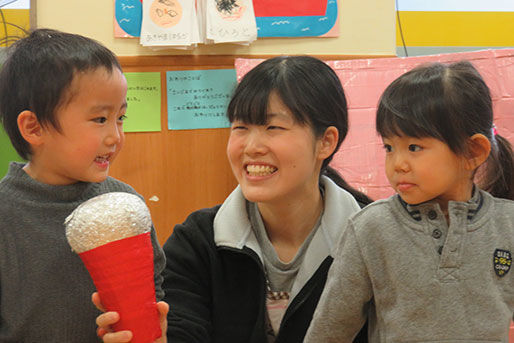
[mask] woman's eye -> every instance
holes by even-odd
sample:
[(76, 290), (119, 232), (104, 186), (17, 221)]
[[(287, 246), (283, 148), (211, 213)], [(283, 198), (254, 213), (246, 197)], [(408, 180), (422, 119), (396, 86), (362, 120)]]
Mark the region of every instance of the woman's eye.
[(392, 149), (391, 145), (387, 144), (383, 144), (385, 145), (383, 146), (386, 152), (391, 152), (392, 150)]
[(417, 152), (422, 150), (422, 148), (418, 145), (414, 144), (410, 144), (412, 145), (409, 145), (409, 151), (413, 152)]

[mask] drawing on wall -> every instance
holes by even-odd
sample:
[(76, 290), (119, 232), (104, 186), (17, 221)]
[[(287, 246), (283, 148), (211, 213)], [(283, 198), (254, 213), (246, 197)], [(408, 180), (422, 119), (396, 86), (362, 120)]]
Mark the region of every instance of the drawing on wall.
[(206, 43), (237, 43), (247, 45), (257, 39), (257, 29), (252, 0), (209, 0), (206, 5), (205, 17), (206, 37)]
[(221, 17), (225, 20), (230, 20), (228, 21), (236, 20), (242, 17), (247, 7), (241, 1), (237, 0), (215, 0), (216, 4), (216, 9)]
[(114, 37), (124, 37), (132, 38), (140, 36), (142, 17), (142, 0), (115, 0)]
[(153, 2), (150, 7), (150, 17), (155, 24), (160, 27), (165, 28), (169, 28), (174, 26), (179, 23), (182, 17), (182, 7), (178, 1), (172, 0), (159, 0)]
[(143, 14), (140, 41), (141, 45), (159, 49), (170, 47), (188, 49), (196, 46), (200, 41), (198, 22), (195, 2), (191, 0), (143, 0)]
[(258, 31), (258, 37), (335, 37), (339, 35), (338, 24), (338, 11), (337, 0), (309, 0), (293, 2), (289, 0), (254, 0), (253, 2)]

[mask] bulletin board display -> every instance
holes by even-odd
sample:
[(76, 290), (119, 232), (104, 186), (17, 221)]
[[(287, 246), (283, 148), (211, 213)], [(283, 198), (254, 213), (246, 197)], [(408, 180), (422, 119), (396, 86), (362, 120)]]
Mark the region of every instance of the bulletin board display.
[[(295, 2), (293, 6), (290, 0), (253, 0), (253, 10), (257, 27), (258, 37), (335, 37), (339, 35), (338, 14), (338, 0), (307, 0)], [(141, 37), (141, 28), (144, 23), (143, 15), (144, 11), (144, 5), (141, 0), (115, 0), (114, 37)], [(226, 20), (231, 21), (239, 19), (248, 8), (241, 0), (215, 0), (215, 7)], [(181, 1), (170, 2), (169, 9), (177, 25), (180, 20), (191, 21), (183, 15)], [(199, 3), (204, 4), (203, 0), (197, 0), (196, 11), (205, 11), (206, 5), (199, 6)], [(206, 14), (196, 16), (197, 20), (204, 20)], [(165, 17), (166, 9), (161, 9), (160, 13)], [(198, 27), (205, 27), (205, 23), (200, 23)]]

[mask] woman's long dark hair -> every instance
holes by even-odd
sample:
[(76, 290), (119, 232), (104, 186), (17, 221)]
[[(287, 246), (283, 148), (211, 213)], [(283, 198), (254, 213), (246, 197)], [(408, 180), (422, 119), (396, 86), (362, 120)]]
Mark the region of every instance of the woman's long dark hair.
[(237, 120), (248, 124), (263, 125), (268, 122), (268, 115), (267, 111), (270, 94), (275, 91), (290, 110), (298, 123), (310, 126), (317, 138), (321, 137), (329, 126), (335, 126), (339, 132), (337, 145), (333, 153), (322, 162), (321, 173), (328, 176), (341, 187), (351, 193), (362, 206), (373, 201), (369, 197), (353, 188), (332, 168), (328, 166), (334, 155), (347, 135), (348, 129), (348, 118), (347, 103), (344, 91), (339, 78), (331, 68), (321, 60), (308, 56), (281, 56), (266, 60), (255, 67), (245, 75), (236, 89), (228, 107), (227, 115), (230, 122)]

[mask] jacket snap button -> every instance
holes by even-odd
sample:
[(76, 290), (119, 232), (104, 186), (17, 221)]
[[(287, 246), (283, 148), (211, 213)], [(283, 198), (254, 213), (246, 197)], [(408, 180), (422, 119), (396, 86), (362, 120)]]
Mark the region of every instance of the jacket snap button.
[(431, 209), (428, 213), (428, 218), (431, 220), (433, 220), (437, 218), (437, 214), (436, 211), (432, 210)]
[(437, 229), (434, 229), (432, 233), (432, 237), (436, 239), (439, 239), (442, 235), (442, 234), (441, 230)]

